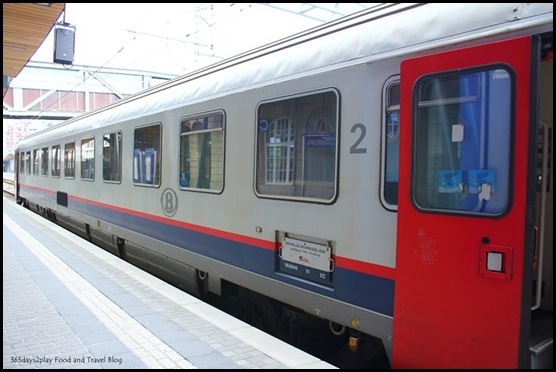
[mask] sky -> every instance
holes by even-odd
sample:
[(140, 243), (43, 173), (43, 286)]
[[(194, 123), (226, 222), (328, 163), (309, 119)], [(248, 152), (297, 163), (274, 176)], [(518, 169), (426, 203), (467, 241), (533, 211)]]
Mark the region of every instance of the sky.
[[(179, 75), (201, 67), (318, 25), (323, 22), (290, 12), (254, 3), (227, 3), (223, 4), (201, 3), (194, 4), (138, 3), (123, 4), (115, 3), (66, 3), (65, 15), (60, 20), (75, 26), (75, 43), (74, 64), (99, 67), (120, 68), (164, 73)], [(30, 61), (53, 62), (54, 38), (51, 32)]]

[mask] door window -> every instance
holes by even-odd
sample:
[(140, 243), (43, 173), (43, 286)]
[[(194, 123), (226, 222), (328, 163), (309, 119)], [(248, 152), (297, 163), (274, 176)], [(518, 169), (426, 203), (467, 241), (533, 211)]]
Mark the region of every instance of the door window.
[(461, 71), (428, 76), (419, 80), (416, 86), (415, 97), (416, 106), (413, 111), (415, 118), (413, 197), (416, 204), (420, 209), (467, 213), (500, 214), (507, 210), (509, 202), (512, 127), (513, 74), (506, 66), (491, 66), (485, 69)]

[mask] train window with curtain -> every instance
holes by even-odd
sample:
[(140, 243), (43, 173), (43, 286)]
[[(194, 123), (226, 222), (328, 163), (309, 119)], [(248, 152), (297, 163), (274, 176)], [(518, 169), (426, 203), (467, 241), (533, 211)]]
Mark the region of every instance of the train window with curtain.
[(52, 147), (52, 169), (51, 173), (53, 177), (60, 177), (61, 169), (61, 149), (60, 145), (55, 145), (53, 146)]
[(95, 144), (94, 137), (89, 137), (81, 140), (81, 178), (84, 180), (94, 180), (95, 172)]
[(135, 185), (150, 186), (155, 187), (160, 185), (161, 143), (161, 124), (156, 124), (135, 129), (134, 136), (133, 159), (133, 180)]
[(262, 103), (258, 106), (257, 119), (256, 144), (256, 192), (258, 196), (288, 199), (296, 199), (319, 202), (332, 202), (336, 196), (337, 184), (338, 138), (338, 93), (332, 89), (315, 93)]
[(428, 210), (489, 215), (499, 215), (507, 210), (509, 203), (511, 144), (513, 125), (512, 115), (514, 87), (513, 72), (506, 66), (488, 66), (481, 69), (458, 71), (429, 76), (420, 79), (415, 86), (414, 129), (414, 170), (412, 190), (417, 207)]
[(400, 90), (399, 77), (389, 79), (385, 85), (383, 96), (384, 114), (383, 118), (382, 139), (382, 173), (381, 192), (383, 203), (390, 209), (397, 210), (398, 198), (399, 155), (400, 97)]
[(49, 148), (47, 147), (43, 147), (41, 150), (41, 175), (46, 176), (48, 176), (48, 172), (49, 154)]
[(223, 188), (224, 164), (224, 114), (219, 112), (190, 117), (182, 119), (180, 125), (180, 157), (179, 184), (181, 188), (207, 190), (220, 192)]
[(26, 174), (30, 174), (32, 173), (31, 158), (31, 152), (29, 151), (27, 151), (25, 155), (26, 167)]
[(121, 182), (121, 178), (122, 152), (121, 154), (122, 138), (122, 132), (116, 132), (105, 134), (103, 136), (102, 152), (103, 156), (103, 181)]
[(64, 177), (69, 178), (75, 178), (75, 142), (70, 142), (65, 144), (64, 149)]
[(33, 175), (38, 175), (39, 173), (39, 160), (40, 154), (38, 149), (34, 149), (33, 152)]

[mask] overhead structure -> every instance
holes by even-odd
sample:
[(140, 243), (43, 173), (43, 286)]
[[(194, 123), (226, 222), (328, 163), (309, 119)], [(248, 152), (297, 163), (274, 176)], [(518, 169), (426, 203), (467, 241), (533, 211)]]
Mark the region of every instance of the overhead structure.
[(259, 4), (299, 15), (322, 22), (328, 22), (359, 11), (382, 4), (380, 3), (259, 3)]
[[(16, 77), (29, 61), (58, 22), (65, 9), (65, 3), (3, 3), (3, 97), (8, 89), (10, 80)], [(370, 7), (378, 5), (378, 3), (260, 3), (258, 4), (305, 17), (322, 22), (328, 22)]]
[(3, 3), (3, 97), (9, 86), (9, 81), (17, 76), (25, 66), (46, 38), (63, 12), (65, 7), (65, 3)]

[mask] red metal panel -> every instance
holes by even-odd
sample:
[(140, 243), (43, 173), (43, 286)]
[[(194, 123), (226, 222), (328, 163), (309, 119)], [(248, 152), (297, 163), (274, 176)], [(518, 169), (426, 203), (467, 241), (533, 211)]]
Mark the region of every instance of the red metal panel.
[[(524, 258), (527, 172), (527, 143), (529, 127), (530, 51), (530, 39), (526, 37), (403, 61), (401, 67), (401, 90), (400, 169), (396, 277), (393, 342), (393, 368), (518, 368), (519, 339), (522, 319), (521, 314)], [(510, 150), (514, 153), (510, 210), (501, 217), (494, 218), (417, 211), (412, 203), (411, 190), (413, 88), (416, 80), (426, 74), (484, 65), (492, 63), (506, 63), (515, 71), (516, 79), (515, 136)], [(481, 250), (486, 236), (493, 245), (504, 247), (510, 251), (512, 256), (511, 278), (502, 280), (497, 277), (481, 275)]]

